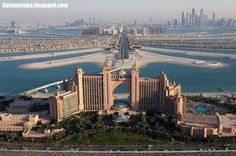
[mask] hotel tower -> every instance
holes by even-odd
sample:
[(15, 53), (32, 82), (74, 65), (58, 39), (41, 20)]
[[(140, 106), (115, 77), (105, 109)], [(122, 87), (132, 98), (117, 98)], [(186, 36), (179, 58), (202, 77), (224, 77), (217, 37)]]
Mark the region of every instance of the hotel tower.
[(167, 78), (166, 74), (162, 73), (158, 78), (153, 78), (139, 77), (139, 70), (136, 64), (133, 65), (129, 74), (122, 70), (112, 72), (111, 67), (108, 61), (106, 61), (103, 66), (103, 70), (101, 73), (93, 75), (91, 74), (85, 74), (81, 68), (78, 68), (75, 73), (74, 78), (64, 82), (65, 87), (65, 91), (57, 92), (55, 96), (50, 96), (50, 113), (52, 118), (59, 121), (64, 118), (76, 113), (84, 111), (104, 111), (113, 110), (114, 100), (113, 92), (118, 86), (123, 85), (128, 88), (129, 92), (129, 98), (128, 96), (129, 105), (128, 111), (142, 112), (147, 111), (153, 111), (164, 112), (174, 116), (182, 116), (185, 111), (185, 103), (181, 94), (181, 85), (169, 82)]

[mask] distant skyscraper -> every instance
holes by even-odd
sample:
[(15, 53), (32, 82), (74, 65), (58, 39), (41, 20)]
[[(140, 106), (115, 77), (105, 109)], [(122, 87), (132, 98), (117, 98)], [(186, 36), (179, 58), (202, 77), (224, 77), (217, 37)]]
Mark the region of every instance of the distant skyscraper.
[(102, 25), (101, 24), (101, 21), (99, 19), (97, 22), (98, 26)]
[(203, 16), (203, 9), (201, 9), (200, 14), (200, 16)]
[(216, 14), (214, 13), (212, 14), (212, 18), (213, 24), (215, 22), (215, 18)]
[(215, 22), (216, 18), (216, 14), (214, 12), (212, 15), (212, 24), (215, 25), (216, 25), (216, 20)]
[(231, 27), (232, 25), (233, 20), (232, 19), (228, 19), (226, 23), (226, 26)]
[(177, 26), (178, 24), (178, 23), (177, 19), (174, 19), (174, 26)]
[(192, 14), (190, 14), (189, 19), (189, 25), (193, 24), (192, 23)]
[(205, 22), (208, 26), (209, 25), (208, 16), (209, 15), (205, 15)]
[(235, 27), (236, 25), (236, 20), (233, 20), (232, 25), (232, 27)]
[(153, 23), (152, 22), (152, 18), (151, 16), (149, 20), (151, 20), (149, 22), (151, 23), (149, 23), (151, 27)]
[(198, 23), (198, 18), (197, 14), (193, 17), (195, 17), (194, 21), (195, 19), (194, 23), (194, 26), (198, 24), (199, 22)]
[(182, 26), (186, 25), (185, 24), (185, 14), (186, 13), (182, 12)]
[(85, 24), (85, 20), (83, 18), (81, 21), (81, 25), (84, 26)]
[(193, 7), (192, 12), (192, 24), (194, 27), (195, 23), (195, 9)]
[(93, 19), (93, 20), (92, 24), (95, 25), (96, 25), (95, 18), (94, 16)]
[(220, 22), (220, 26), (223, 26), (221, 27), (225, 26), (225, 22), (226, 24), (225, 19), (226, 18), (221, 18)]
[(189, 13), (187, 11), (186, 16), (186, 25), (189, 25)]
[(11, 27), (15, 27), (15, 21), (11, 21)]
[(168, 21), (167, 24), (169, 27), (171, 25), (170, 21)]
[(199, 26), (203, 24), (204, 18), (203, 9), (201, 9), (198, 23)]
[(89, 24), (91, 27), (92, 23), (92, 18), (90, 16), (89, 20)]
[(202, 9), (201, 8), (200, 12), (196, 11), (194, 7), (191, 12), (181, 12), (181, 19), (180, 17), (178, 23), (176, 19), (168, 23), (175, 26), (179, 24), (179, 25), (186, 26), (219, 26), (223, 27), (227, 26), (228, 27), (232, 27), (236, 26), (236, 21), (235, 19), (227, 18), (229, 19), (223, 18), (216, 18), (216, 14), (214, 13), (210, 14), (212, 15), (208, 17), (208, 15), (204, 13), (204, 10)]

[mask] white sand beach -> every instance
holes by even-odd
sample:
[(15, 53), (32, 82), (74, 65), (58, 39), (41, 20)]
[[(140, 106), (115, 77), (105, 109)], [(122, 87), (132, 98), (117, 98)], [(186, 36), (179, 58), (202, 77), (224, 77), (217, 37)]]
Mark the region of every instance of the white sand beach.
[(155, 54), (148, 52), (142, 52), (130, 55), (130, 59), (126, 59), (125, 61), (125, 65), (123, 67), (122, 65), (122, 61), (113, 59), (113, 55), (114, 54), (110, 53), (99, 52), (99, 53), (87, 55), (85, 56), (76, 57), (72, 58), (55, 60), (42, 62), (37, 62), (26, 64), (21, 65), (20, 68), (27, 69), (40, 69), (51, 68), (68, 65), (82, 63), (90, 62), (92, 63), (103, 64), (106, 59), (108, 58), (113, 65), (113, 69), (121, 67), (121, 66), (125, 69), (131, 68), (134, 62), (135, 61), (138, 66), (141, 67), (150, 63), (159, 62), (166, 62), (176, 64), (199, 67), (208, 68), (222, 68), (227, 66), (227, 64), (215, 61), (206, 61), (202, 60), (185, 58), (168, 56), (164, 55)]
[(215, 53), (203, 52), (199, 52), (187, 50), (181, 50), (169, 49), (159, 48), (149, 47), (145, 47), (144, 50), (156, 50), (160, 52), (167, 53), (177, 53), (186, 55), (199, 56), (214, 57), (220, 57), (231, 58), (235, 59), (236, 58), (236, 54), (219, 53)]
[(105, 49), (99, 48), (94, 48), (90, 49), (84, 49), (78, 50), (68, 51), (58, 52), (44, 53), (40, 54), (24, 55), (20, 56), (4, 57), (0, 57), (0, 61), (6, 61), (23, 60), (31, 59), (42, 58), (48, 58), (50, 57), (61, 56), (74, 54), (85, 53), (89, 53), (98, 51), (102, 51)]

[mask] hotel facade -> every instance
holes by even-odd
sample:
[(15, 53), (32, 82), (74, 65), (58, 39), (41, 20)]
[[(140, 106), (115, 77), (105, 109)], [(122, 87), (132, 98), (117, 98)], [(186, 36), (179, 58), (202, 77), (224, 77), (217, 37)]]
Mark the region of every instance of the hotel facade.
[(90, 75), (85, 74), (81, 68), (77, 69), (73, 78), (64, 83), (65, 87), (65, 91), (57, 92), (55, 96), (50, 96), (50, 112), (52, 119), (59, 121), (73, 114), (84, 111), (108, 111), (113, 109), (114, 102), (114, 98), (113, 93), (118, 86), (123, 85), (128, 88), (129, 94), (128, 99), (129, 103), (129, 107), (126, 111), (140, 112), (149, 111), (155, 111), (164, 112), (174, 116), (182, 116), (185, 112), (185, 103), (183, 98), (181, 94), (181, 85), (173, 83), (170, 83), (166, 75), (163, 73), (157, 78), (148, 78), (139, 76), (139, 70), (136, 64), (133, 65), (129, 74), (122, 70), (114, 72), (112, 72), (111, 67), (107, 60), (103, 66), (103, 70), (100, 74)]
[(234, 114), (229, 114), (221, 115), (217, 113), (215, 114), (217, 115), (204, 115), (185, 113), (182, 117), (182, 118), (178, 123), (179, 130), (183, 132), (184, 134), (189, 135), (196, 137), (200, 137), (204, 138), (212, 136), (225, 137), (235, 137), (236, 135), (236, 115)]

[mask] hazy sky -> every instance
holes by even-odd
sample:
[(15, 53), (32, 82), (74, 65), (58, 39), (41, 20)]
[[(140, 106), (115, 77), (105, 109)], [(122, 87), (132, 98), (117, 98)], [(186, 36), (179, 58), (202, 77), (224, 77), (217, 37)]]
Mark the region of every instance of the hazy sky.
[[(154, 22), (165, 22), (168, 20), (181, 17), (181, 11), (190, 11), (194, 7), (198, 13), (202, 7), (203, 10), (204, 8), (204, 12), (210, 15), (215, 12), (218, 17), (225, 17), (236, 18), (236, 0), (0, 0), (1, 5), (0, 8), (0, 23), (8, 23), (12, 20), (14, 20), (18, 23), (26, 23), (39, 22), (48, 23), (46, 22), (55, 23), (62, 22), (71, 21), (78, 18), (88, 18), (89, 16), (93, 16), (101, 19), (105, 21), (111, 21), (115, 22), (120, 21), (134, 21), (135, 19), (139, 22), (140, 21), (148, 21), (149, 17), (152, 16)], [(67, 2), (69, 5), (69, 9), (2, 9), (2, 2)]]

